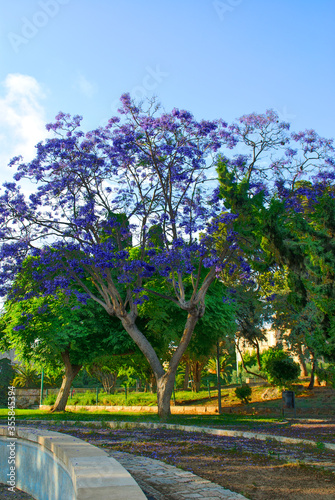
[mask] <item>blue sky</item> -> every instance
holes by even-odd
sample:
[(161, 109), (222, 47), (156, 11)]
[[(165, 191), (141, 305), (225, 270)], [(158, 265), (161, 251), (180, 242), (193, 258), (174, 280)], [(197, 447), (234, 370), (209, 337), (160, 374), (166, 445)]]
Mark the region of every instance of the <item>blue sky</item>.
[(92, 129), (105, 123), (115, 113), (118, 99), (123, 92), (130, 92), (134, 97), (143, 98), (156, 94), (166, 111), (176, 107), (190, 110), (198, 119), (222, 118), (229, 122), (246, 113), (257, 112), (261, 113), (270, 108), (277, 110), (281, 118), (291, 122), (294, 130), (313, 128), (322, 136), (334, 137), (335, 29), (335, 3), (331, 0), (178, 0), (13, 0), (2, 3), (0, 25), (0, 168), (2, 180), (9, 179), (11, 172), (6, 166), (11, 156), (22, 153), (26, 159), (31, 159), (37, 142), (47, 135), (44, 126), (60, 111), (83, 115), (85, 129)]

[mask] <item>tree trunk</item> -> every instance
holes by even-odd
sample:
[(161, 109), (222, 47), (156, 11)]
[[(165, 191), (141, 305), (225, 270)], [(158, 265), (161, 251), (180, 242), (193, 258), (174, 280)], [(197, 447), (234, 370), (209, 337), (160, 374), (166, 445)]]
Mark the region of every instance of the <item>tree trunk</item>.
[(259, 344), (256, 338), (256, 351), (257, 361), (258, 367), (261, 372), (262, 369), (261, 365), (260, 352)]
[(154, 374), (151, 374), (150, 377), (149, 385), (150, 389), (150, 393), (155, 393), (156, 391), (156, 379)]
[(173, 390), (175, 378), (175, 374), (171, 373), (166, 373), (161, 377), (157, 379), (157, 396), (158, 414), (161, 421), (165, 421), (169, 419), (171, 415), (170, 402)]
[(155, 351), (149, 342), (143, 334), (137, 327), (133, 318), (131, 315), (123, 316), (120, 318), (125, 329), (138, 346), (148, 361), (155, 376), (157, 384), (157, 395), (158, 415), (163, 420), (167, 420), (170, 416), (170, 400), (172, 395), (176, 373), (179, 363), (189, 344), (196, 324), (198, 320), (204, 313), (204, 306), (202, 303), (201, 306), (194, 307), (188, 314), (184, 330), (179, 344), (177, 348), (174, 352), (170, 361), (168, 369), (165, 371)]
[(238, 342), (235, 343), (236, 347), (240, 355), (241, 359), (242, 365), (244, 369), (247, 373), (255, 376), (258, 377), (262, 378), (263, 380), (267, 380), (266, 377), (265, 377), (260, 374), (258, 374), (247, 369), (247, 368), (245, 365), (242, 352), (239, 346)]
[(197, 392), (195, 393), (199, 392), (200, 388), (201, 380), (201, 376), (202, 364), (198, 362), (200, 361), (196, 361), (192, 363), (192, 374), (193, 378), (192, 385), (192, 391)]
[(188, 388), (189, 376), (190, 370), (190, 366), (189, 361), (186, 361), (185, 368), (185, 373), (183, 385), (183, 391), (186, 391)]
[(65, 366), (65, 374), (63, 377), (62, 384), (60, 389), (55, 403), (51, 409), (51, 412), (60, 411), (65, 411), (66, 406), (70, 392), (71, 386), (74, 379), (80, 370), (83, 365), (72, 365), (70, 361), (69, 352), (70, 351), (66, 351), (61, 353), (62, 358)]
[(313, 354), (312, 359), (312, 368), (311, 373), (310, 382), (307, 388), (308, 390), (312, 390), (314, 387), (315, 376), (316, 364), (316, 360)]
[(301, 345), (298, 345), (297, 350), (298, 361), (302, 372), (303, 377), (307, 377), (308, 375), (308, 373), (306, 363), (303, 354), (302, 350)]
[(319, 379), (318, 375), (316, 374), (318, 373), (315, 373), (314, 380), (314, 384), (315, 386), (319, 386), (321, 385)]
[(101, 382), (106, 393), (111, 394), (112, 389), (115, 387), (116, 382), (117, 378), (117, 374), (109, 372), (102, 372), (102, 370), (99, 374), (99, 377), (97, 377)]

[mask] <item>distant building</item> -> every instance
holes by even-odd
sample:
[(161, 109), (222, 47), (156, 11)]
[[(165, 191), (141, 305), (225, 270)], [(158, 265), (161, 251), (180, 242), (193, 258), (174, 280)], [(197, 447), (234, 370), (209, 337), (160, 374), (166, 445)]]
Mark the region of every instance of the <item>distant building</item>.
[[(276, 347), (280, 339), (280, 331), (272, 329), (270, 325), (269, 325), (261, 330), (263, 334), (267, 337), (263, 340), (258, 340), (259, 350), (261, 352), (272, 347)], [(240, 337), (239, 342), (239, 347), (242, 353), (251, 352), (257, 349), (246, 340)], [(238, 351), (237, 352), (238, 361), (241, 361), (241, 357)]]
[[(259, 349), (260, 353), (272, 347), (276, 347), (279, 343), (284, 350), (288, 349), (287, 342), (286, 344), (285, 333), (283, 336), (280, 331), (275, 329), (271, 329), (271, 325), (266, 325), (262, 330), (263, 334), (265, 335), (266, 339), (258, 341)], [(251, 344), (242, 338), (239, 341), (239, 347), (242, 353), (256, 351), (256, 347)], [(290, 353), (291, 356), (295, 361), (300, 363), (299, 357), (295, 354)], [(241, 362), (241, 356), (237, 349), (236, 351), (237, 362)]]

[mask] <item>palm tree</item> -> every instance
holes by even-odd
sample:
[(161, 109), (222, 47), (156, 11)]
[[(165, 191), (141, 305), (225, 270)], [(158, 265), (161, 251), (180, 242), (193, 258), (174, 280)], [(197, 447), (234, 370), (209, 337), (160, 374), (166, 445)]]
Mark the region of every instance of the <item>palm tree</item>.
[(39, 376), (33, 366), (28, 363), (20, 366), (16, 366), (15, 369), (16, 375), (13, 381), (13, 386), (28, 388), (38, 388), (40, 384)]

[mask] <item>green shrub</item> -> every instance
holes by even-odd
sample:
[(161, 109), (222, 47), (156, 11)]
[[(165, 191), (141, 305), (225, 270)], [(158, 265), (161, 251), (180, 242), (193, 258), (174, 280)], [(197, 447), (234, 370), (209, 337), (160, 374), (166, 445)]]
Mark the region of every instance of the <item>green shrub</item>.
[(55, 403), (57, 396), (57, 394), (51, 394), (53, 393), (49, 394), (44, 398), (43, 399), (43, 404), (46, 405), (53, 405)]
[(263, 352), (261, 357), (262, 363), (262, 367), (264, 370), (270, 384), (275, 386), (282, 387), (288, 386), (298, 379), (300, 372), (300, 367), (285, 351), (278, 349), (269, 349)]
[(88, 391), (84, 393), (74, 392), (73, 396), (69, 398), (67, 404), (70, 405), (78, 405), (87, 406), (96, 405), (96, 394), (92, 392)]
[(82, 396), (80, 399), (81, 399), (81, 404), (84, 405), (96, 405), (96, 394), (92, 393), (93, 392), (86, 391)]
[(317, 369), (316, 373), (318, 377), (319, 381), (326, 381), (327, 385), (331, 385), (334, 389), (335, 387), (335, 365), (331, 364), (326, 368), (321, 367)]
[(236, 388), (235, 390), (235, 394), (237, 398), (241, 400), (242, 403), (248, 404), (251, 400), (251, 398), (252, 390), (250, 386), (246, 384), (244, 384), (241, 386)]
[(6, 358), (2, 358), (0, 361), (0, 405), (6, 407), (7, 407), (8, 403), (8, 388), (12, 383), (13, 379), (15, 375), (15, 372), (10, 360)]

